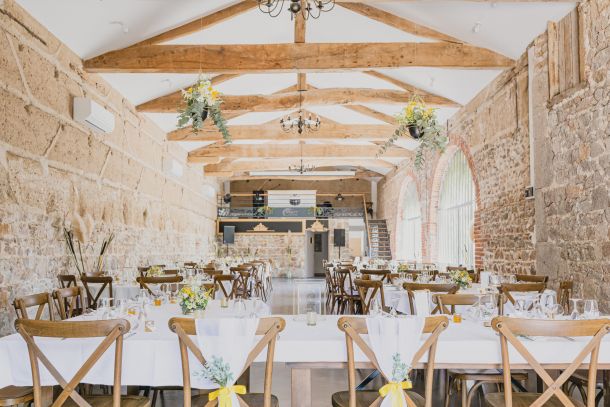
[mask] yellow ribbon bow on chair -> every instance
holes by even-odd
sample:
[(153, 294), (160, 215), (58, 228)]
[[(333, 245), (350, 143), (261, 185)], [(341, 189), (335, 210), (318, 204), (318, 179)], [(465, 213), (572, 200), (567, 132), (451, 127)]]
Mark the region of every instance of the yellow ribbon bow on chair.
[(389, 393), (392, 403), (392, 407), (402, 407), (403, 403), (400, 401), (404, 399), (404, 394), (402, 390), (412, 389), (412, 385), (410, 381), (405, 381), (401, 382), (390, 382), (382, 387), (379, 391), (380, 395), (385, 398)]
[(209, 401), (212, 401), (218, 399), (218, 407), (232, 407), (231, 394), (242, 394), (242, 395), (246, 393), (246, 387), (242, 385), (236, 385), (229, 387), (223, 387), (209, 394)]

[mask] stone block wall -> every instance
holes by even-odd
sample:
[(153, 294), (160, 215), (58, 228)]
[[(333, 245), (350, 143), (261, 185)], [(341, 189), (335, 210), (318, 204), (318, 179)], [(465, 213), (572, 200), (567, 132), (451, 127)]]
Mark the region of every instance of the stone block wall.
[[(113, 232), (116, 237), (110, 248), (105, 266), (108, 270), (120, 270), (150, 263), (166, 263), (201, 259), (206, 255), (215, 232), (216, 204), (214, 199), (219, 185), (204, 178), (200, 168), (186, 166), (186, 153), (180, 148), (165, 141), (165, 134), (100, 77), (83, 71), (81, 60), (13, 1), (0, 2), (0, 335), (11, 332), (14, 315), (11, 304), (14, 297), (55, 288), (58, 274), (75, 272), (62, 237), (62, 226), (78, 229), (84, 237), (84, 256), (91, 265), (103, 239)], [(92, 98), (115, 115), (115, 129), (112, 134), (98, 134), (72, 120), (72, 100), (76, 95)], [(173, 159), (185, 167), (181, 177), (170, 174)]]
[[(380, 218), (387, 218), (395, 242), (404, 186), (408, 181), (416, 183), (422, 210), (422, 240), (424, 259), (436, 260), (435, 234), (439, 187), (448, 161), (457, 149), (462, 150), (468, 159), (474, 178), (477, 202), (474, 230), (477, 267), (489, 270), (550, 275), (552, 287), (560, 280), (575, 280), (576, 296), (599, 299), (602, 310), (610, 309), (610, 215), (610, 4), (607, 0), (588, 0), (578, 6), (583, 18), (585, 77), (582, 83), (553, 98), (549, 99), (547, 39), (546, 32), (534, 40), (513, 68), (503, 73), (448, 122), (450, 145), (444, 155), (429, 157), (423, 171), (416, 172), (409, 161), (389, 175), (380, 185)], [(535, 199), (525, 200), (525, 187), (535, 186)]]

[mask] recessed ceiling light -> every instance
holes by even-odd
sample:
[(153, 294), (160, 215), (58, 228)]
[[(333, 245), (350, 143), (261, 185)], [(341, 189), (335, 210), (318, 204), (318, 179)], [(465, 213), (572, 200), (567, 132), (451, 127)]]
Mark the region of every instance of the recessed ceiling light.
[(479, 21), (477, 21), (472, 28), (473, 33), (479, 33), (481, 31), (482, 23)]

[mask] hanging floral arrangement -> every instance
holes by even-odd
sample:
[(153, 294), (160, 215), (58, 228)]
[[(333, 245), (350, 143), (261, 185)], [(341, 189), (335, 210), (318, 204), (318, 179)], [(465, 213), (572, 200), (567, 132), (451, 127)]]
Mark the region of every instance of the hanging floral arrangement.
[(421, 99), (414, 97), (403, 109), (396, 117), (398, 127), (392, 136), (381, 148), (379, 155), (383, 155), (387, 149), (393, 145), (398, 138), (408, 135), (412, 138), (418, 141), (419, 144), (416, 150), (415, 161), (415, 168), (420, 170), (424, 163), (426, 150), (443, 152), (447, 143), (447, 137), (445, 136), (443, 127), (438, 124), (435, 109), (427, 107)]
[(193, 131), (195, 132), (201, 129), (205, 120), (210, 116), (214, 124), (220, 131), (226, 143), (231, 143), (231, 138), (226, 123), (221, 111), (220, 107), (222, 100), (220, 92), (213, 88), (209, 77), (200, 76), (196, 83), (191, 87), (182, 91), (182, 95), (185, 105), (184, 110), (179, 110), (178, 127), (183, 129), (191, 121)]

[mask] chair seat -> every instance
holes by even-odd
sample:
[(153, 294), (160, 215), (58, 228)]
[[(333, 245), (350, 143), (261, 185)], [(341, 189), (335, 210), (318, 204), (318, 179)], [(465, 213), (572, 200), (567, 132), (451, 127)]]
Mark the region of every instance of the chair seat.
[(0, 389), (0, 406), (9, 406), (13, 405), (26, 403), (29, 401), (33, 400), (33, 389), (30, 387), (24, 387), (8, 386)]
[[(264, 393), (249, 393), (244, 395), (239, 395), (249, 407), (263, 407), (264, 403)], [(204, 395), (196, 395), (192, 397), (192, 407), (202, 407), (208, 403), (209, 399), (208, 393)], [(279, 402), (276, 396), (272, 395), (271, 398), (271, 407), (279, 407)]]
[[(150, 407), (150, 400), (148, 397), (136, 396), (121, 396), (121, 407)], [(90, 396), (84, 397), (87, 402), (93, 407), (113, 407), (113, 399), (112, 395), (102, 395), (98, 396), (96, 395), (94, 396)], [(63, 405), (65, 407), (78, 407), (78, 405), (70, 397)]]
[[(369, 407), (379, 396), (379, 392), (372, 390), (365, 390), (363, 391), (356, 391), (356, 407)], [(332, 407), (349, 407), (349, 391), (343, 391), (332, 394)], [(420, 395), (412, 391), (407, 391), (407, 393), (417, 407), (425, 407), (425, 399)]]
[[(497, 370), (448, 370), (448, 374), (454, 377), (458, 380), (467, 381), (482, 381), (498, 383), (503, 383), (503, 375)], [(513, 379), (519, 381), (525, 381), (528, 377), (527, 373), (521, 372), (514, 373), (510, 373)]]
[[(512, 407), (528, 407), (542, 394), (538, 393), (526, 393), (512, 392)], [(506, 407), (504, 399), (504, 393), (490, 393), (485, 395), (485, 402), (488, 407)], [(557, 398), (554, 396), (543, 405), (546, 407), (564, 407), (564, 404)], [(570, 399), (576, 407), (586, 407), (583, 403), (570, 397)]]

